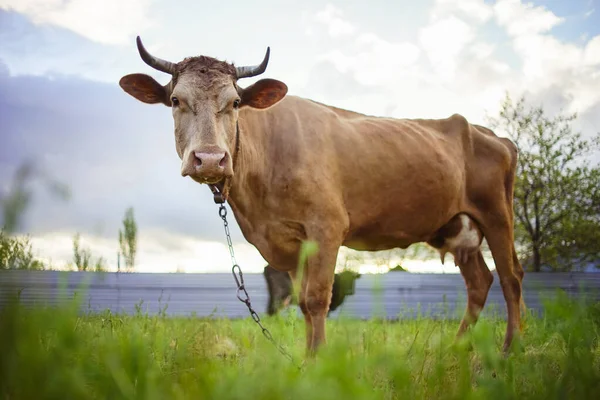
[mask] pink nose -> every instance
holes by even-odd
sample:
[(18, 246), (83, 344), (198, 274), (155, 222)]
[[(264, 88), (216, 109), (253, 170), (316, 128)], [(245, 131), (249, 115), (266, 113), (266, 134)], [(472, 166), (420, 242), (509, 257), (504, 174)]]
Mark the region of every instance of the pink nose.
[(194, 162), (195, 169), (197, 174), (204, 177), (219, 177), (223, 175), (225, 169), (227, 158), (226, 152), (194, 152), (195, 161)]

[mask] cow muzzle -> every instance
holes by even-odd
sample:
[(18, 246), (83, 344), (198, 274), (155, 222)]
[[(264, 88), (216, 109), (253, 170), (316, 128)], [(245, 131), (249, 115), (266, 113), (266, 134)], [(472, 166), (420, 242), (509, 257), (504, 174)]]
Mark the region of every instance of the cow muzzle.
[(208, 150), (199, 150), (190, 152), (188, 157), (182, 169), (182, 176), (189, 176), (196, 181), (200, 183), (215, 184), (232, 175), (232, 168), (229, 153), (221, 149), (212, 149)]

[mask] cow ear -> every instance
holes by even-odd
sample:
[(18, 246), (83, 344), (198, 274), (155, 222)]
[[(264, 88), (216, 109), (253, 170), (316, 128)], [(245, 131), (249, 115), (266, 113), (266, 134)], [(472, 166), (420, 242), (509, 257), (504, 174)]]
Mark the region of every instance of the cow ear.
[(259, 109), (265, 109), (279, 102), (286, 94), (288, 89), (286, 84), (280, 81), (272, 79), (263, 79), (256, 82), (252, 85), (244, 89), (243, 90), (241, 96), (241, 106), (248, 106)]
[(169, 99), (167, 97), (167, 92), (165, 87), (161, 85), (154, 79), (148, 75), (136, 73), (137, 74), (130, 74), (122, 77), (119, 82), (120, 87), (127, 93), (138, 100), (150, 104), (161, 103), (171, 107)]

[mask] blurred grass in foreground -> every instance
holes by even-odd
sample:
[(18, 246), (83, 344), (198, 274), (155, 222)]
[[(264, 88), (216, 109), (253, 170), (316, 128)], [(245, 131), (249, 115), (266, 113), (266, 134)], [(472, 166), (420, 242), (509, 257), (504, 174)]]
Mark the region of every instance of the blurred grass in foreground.
[[(453, 345), (457, 321), (437, 321), (423, 318), (398, 322), (353, 320), (342, 318), (328, 321), (328, 345), (322, 349), (316, 362), (306, 361), (303, 370), (298, 369), (286, 359), (266, 340), (252, 320), (177, 318), (139, 314), (131, 316), (113, 314), (109, 311), (99, 314), (82, 315), (79, 301), (74, 300), (59, 307), (25, 307), (15, 302), (0, 310), (0, 396), (5, 399), (281, 399), (586, 399), (597, 398), (600, 389), (599, 304), (586, 305), (561, 293), (546, 304), (544, 318), (529, 316), (523, 342), (507, 360), (500, 353), (505, 326), (503, 321), (482, 318), (465, 341)], [(297, 361), (304, 360), (304, 321), (291, 313), (263, 319), (276, 339), (290, 349)]]

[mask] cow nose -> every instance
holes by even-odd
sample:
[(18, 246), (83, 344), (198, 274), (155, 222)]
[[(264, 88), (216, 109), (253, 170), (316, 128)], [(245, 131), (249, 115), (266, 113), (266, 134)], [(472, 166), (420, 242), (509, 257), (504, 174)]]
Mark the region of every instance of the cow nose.
[(227, 174), (228, 154), (224, 151), (195, 151), (193, 154), (193, 160), (192, 164), (193, 172), (187, 174), (193, 175), (199, 179), (205, 181), (213, 181), (222, 179)]
[(223, 170), (226, 164), (226, 152), (218, 152), (214, 153), (202, 152), (194, 152), (196, 168), (198, 169)]

